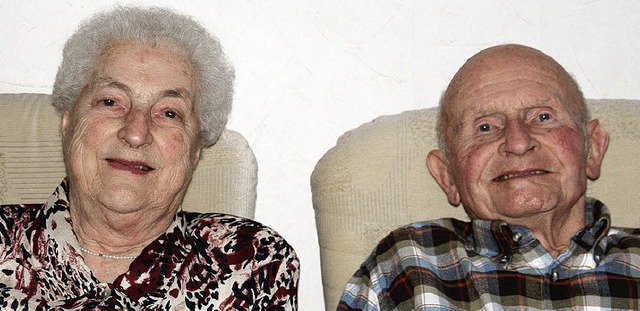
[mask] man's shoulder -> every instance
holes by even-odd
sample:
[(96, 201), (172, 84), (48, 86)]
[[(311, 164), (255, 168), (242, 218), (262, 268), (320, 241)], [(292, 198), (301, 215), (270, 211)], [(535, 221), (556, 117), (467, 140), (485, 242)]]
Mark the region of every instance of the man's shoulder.
[(431, 240), (435, 238), (439, 239), (443, 238), (456, 239), (464, 238), (470, 229), (470, 223), (453, 218), (444, 218), (440, 219), (416, 222), (400, 227), (392, 231), (387, 237), (392, 239)]
[(628, 246), (632, 246), (640, 247), (640, 228), (613, 227), (611, 227), (607, 235), (608, 240), (609, 239), (610, 243), (614, 243), (614, 245), (623, 244)]
[[(410, 248), (412, 252), (436, 256), (441, 256), (440, 251), (446, 250), (464, 245), (470, 230), (470, 223), (452, 218), (441, 219), (417, 222), (400, 227), (392, 231), (378, 243), (370, 259), (380, 256), (385, 257), (401, 252)], [(443, 245), (447, 246), (445, 248), (441, 247)]]
[(439, 219), (435, 219), (422, 221), (411, 223), (407, 225), (399, 227), (398, 229), (409, 228), (409, 227), (416, 228), (426, 229), (431, 228), (440, 228), (452, 230), (457, 230), (461, 228), (467, 228), (470, 224), (469, 222), (461, 220), (454, 218), (441, 218)]

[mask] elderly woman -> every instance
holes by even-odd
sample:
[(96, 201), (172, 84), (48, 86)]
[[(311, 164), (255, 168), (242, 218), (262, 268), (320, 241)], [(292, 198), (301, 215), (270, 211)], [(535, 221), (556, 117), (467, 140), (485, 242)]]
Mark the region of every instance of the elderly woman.
[(63, 58), (53, 89), (54, 104), (62, 115), (61, 130), (67, 177), (44, 205), (7, 205), (0, 208), (0, 308), (81, 309), (141, 309), (296, 310), (299, 263), (294, 250), (273, 230), (253, 221), (229, 215), (187, 213), (179, 210), (202, 148), (215, 143), (226, 123), (231, 104), (234, 73), (217, 40), (190, 18), (159, 8), (120, 8), (98, 15), (81, 26), (65, 45)]

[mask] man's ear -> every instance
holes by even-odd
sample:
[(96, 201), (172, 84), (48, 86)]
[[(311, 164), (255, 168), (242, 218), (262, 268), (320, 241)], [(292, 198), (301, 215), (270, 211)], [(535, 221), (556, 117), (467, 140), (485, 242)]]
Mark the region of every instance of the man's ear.
[(201, 155), (202, 147), (198, 142), (198, 144), (197, 149), (195, 153), (194, 162), (194, 163), (198, 163)]
[(609, 143), (609, 133), (600, 125), (598, 120), (591, 120), (587, 126), (587, 133), (590, 144), (587, 152), (586, 173), (588, 178), (592, 180), (599, 178), (601, 169), (601, 165)]
[(66, 133), (66, 131), (70, 124), (70, 109), (64, 109), (62, 113), (61, 122), (61, 135), (63, 140), (64, 140)]
[(427, 157), (427, 166), (432, 176), (445, 193), (450, 204), (456, 206), (460, 205), (460, 196), (451, 173), (447, 164), (447, 160), (443, 151), (441, 150), (432, 150)]

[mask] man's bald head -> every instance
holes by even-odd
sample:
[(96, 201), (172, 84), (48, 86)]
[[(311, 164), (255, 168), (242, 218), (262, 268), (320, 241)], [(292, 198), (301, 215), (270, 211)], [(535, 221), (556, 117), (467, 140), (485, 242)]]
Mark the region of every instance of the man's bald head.
[(451, 134), (456, 131), (457, 125), (454, 119), (456, 102), (464, 100), (472, 101), (474, 95), (471, 91), (482, 85), (491, 83), (494, 76), (506, 71), (519, 72), (526, 74), (533, 71), (540, 72), (557, 81), (557, 94), (576, 118), (576, 122), (585, 127), (589, 119), (588, 111), (581, 91), (575, 81), (559, 63), (549, 56), (534, 48), (515, 44), (508, 44), (491, 47), (483, 50), (474, 55), (459, 69), (450, 82), (440, 101), (440, 111), (438, 119), (438, 131), (440, 148), (446, 151), (448, 150), (447, 144)]

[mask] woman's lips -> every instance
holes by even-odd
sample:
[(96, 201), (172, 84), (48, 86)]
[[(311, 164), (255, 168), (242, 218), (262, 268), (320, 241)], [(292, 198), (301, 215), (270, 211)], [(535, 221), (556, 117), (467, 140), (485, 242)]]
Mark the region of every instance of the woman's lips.
[(130, 161), (122, 159), (106, 159), (110, 167), (120, 170), (128, 171), (134, 174), (143, 175), (141, 174), (146, 174), (154, 170), (153, 168), (149, 166), (145, 163), (136, 161)]

